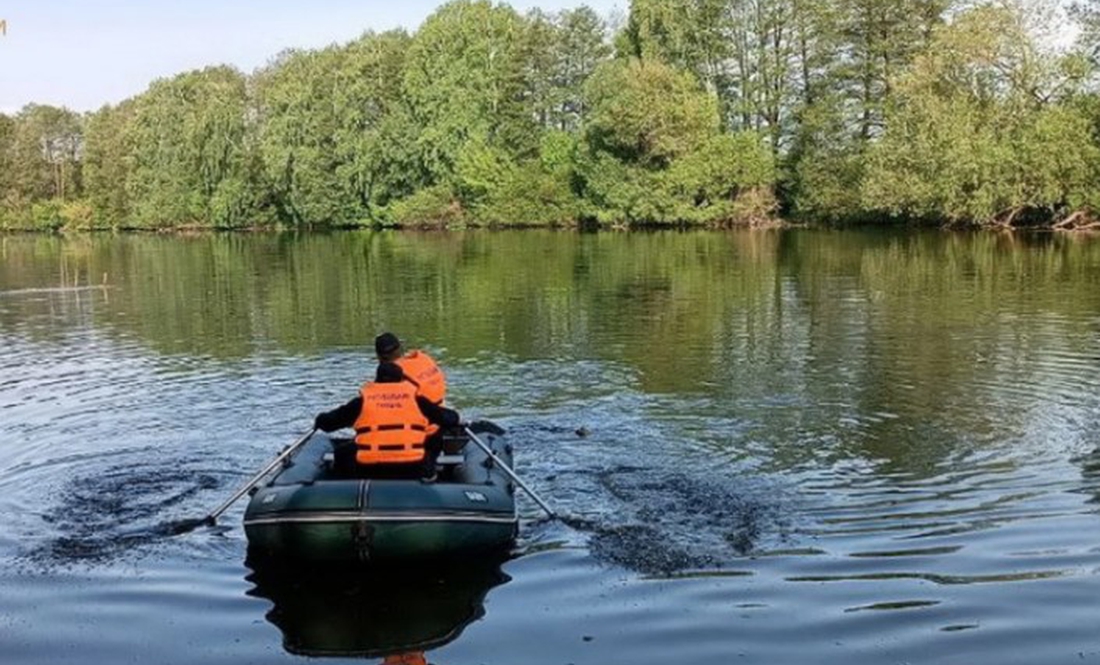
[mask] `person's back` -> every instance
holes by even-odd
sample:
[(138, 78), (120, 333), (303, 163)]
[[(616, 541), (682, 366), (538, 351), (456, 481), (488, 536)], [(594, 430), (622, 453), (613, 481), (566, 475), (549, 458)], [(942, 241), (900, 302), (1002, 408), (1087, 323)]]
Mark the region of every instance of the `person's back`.
[(416, 398), (417, 389), (407, 381), (393, 382), (381, 382), (377, 380), (363, 386), (360, 391), (362, 403), (359, 415), (353, 425), (357, 450), (356, 461), (359, 465), (419, 463), (423, 461), (425, 453), (425, 443), (429, 434), (429, 421), (418, 406)]
[(461, 424), (458, 412), (434, 404), (419, 394), (416, 387), (406, 380), (402, 369), (396, 363), (384, 362), (378, 366), (375, 380), (364, 385), (358, 396), (339, 408), (316, 416), (315, 426), (322, 431), (329, 432), (351, 426), (356, 433), (352, 450), (336, 449), (339, 469), (383, 470), (400, 474), (434, 478), (436, 457), (441, 449), (440, 427), (456, 427)]
[(413, 350), (395, 361), (403, 370), (408, 380), (417, 386), (420, 395), (437, 405), (442, 404), (446, 396), (446, 378), (442, 371), (431, 357), (419, 350)]
[(441, 406), (445, 399), (447, 386), (445, 375), (436, 362), (427, 353), (416, 349), (402, 355), (402, 346), (397, 336), (387, 332), (376, 337), (375, 342), (376, 353), (380, 362), (394, 362), (401, 367), (407, 380), (417, 387), (419, 395), (427, 399), (434, 404)]

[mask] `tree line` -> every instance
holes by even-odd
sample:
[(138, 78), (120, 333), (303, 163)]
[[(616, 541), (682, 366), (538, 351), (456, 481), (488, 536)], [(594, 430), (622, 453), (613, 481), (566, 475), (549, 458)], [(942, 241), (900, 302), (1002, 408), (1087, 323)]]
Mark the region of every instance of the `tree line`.
[(322, 49), (285, 51), (251, 75), (222, 65), (155, 81), (144, 93), (89, 114), (34, 103), (0, 120), (0, 228), (74, 229), (283, 228), (364, 226), (758, 224), (784, 217), (813, 221), (901, 220), (1008, 226), (1092, 227), (1100, 209), (1100, 0), (1083, 0), (1070, 9), (1078, 39), (1070, 46), (1053, 26), (1067, 27), (1049, 2), (1029, 0), (632, 0), (626, 16), (605, 18), (588, 8), (524, 14), (488, 0), (454, 0), (437, 9), (416, 31), (368, 32), (355, 41)]

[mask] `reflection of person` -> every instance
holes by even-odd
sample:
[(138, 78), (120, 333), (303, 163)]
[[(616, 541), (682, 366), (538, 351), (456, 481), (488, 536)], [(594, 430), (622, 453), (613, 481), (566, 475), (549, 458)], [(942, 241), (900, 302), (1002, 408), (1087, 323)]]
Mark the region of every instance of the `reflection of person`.
[(379, 362), (393, 362), (399, 365), (405, 373), (406, 379), (416, 386), (419, 394), (437, 405), (442, 405), (446, 395), (446, 379), (443, 372), (429, 355), (419, 349), (402, 354), (402, 346), (398, 337), (392, 333), (385, 332), (375, 338), (375, 348)]
[(346, 473), (354, 470), (380, 472), (389, 477), (422, 477), (429, 482), (435, 479), (435, 460), (442, 448), (441, 427), (457, 427), (461, 418), (456, 411), (440, 406), (420, 395), (414, 385), (407, 381), (402, 369), (394, 362), (382, 362), (378, 367), (375, 380), (362, 386), (360, 395), (334, 410), (318, 415), (314, 425), (325, 433), (352, 426), (356, 432), (353, 446), (338, 446), (335, 451), (337, 468)]
[(386, 656), (382, 662), (382, 665), (429, 665), (424, 652), (417, 651), (412, 652), (397, 654)]

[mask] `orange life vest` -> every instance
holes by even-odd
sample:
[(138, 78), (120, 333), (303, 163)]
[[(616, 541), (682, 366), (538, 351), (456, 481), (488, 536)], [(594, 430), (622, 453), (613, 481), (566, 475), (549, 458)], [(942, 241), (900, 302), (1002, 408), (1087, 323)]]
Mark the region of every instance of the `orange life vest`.
[(411, 652), (408, 653), (386, 656), (383, 661), (382, 665), (428, 665), (428, 662), (423, 652)]
[(362, 405), (360, 413), (354, 424), (357, 448), (356, 460), (361, 465), (421, 462), (424, 458), (426, 439), (433, 429), (416, 402), (417, 389), (410, 382), (382, 383), (370, 382), (361, 388)]
[(417, 387), (420, 395), (437, 405), (442, 404), (446, 395), (446, 382), (444, 374), (432, 358), (422, 351), (415, 350), (394, 361), (402, 368), (407, 379)]

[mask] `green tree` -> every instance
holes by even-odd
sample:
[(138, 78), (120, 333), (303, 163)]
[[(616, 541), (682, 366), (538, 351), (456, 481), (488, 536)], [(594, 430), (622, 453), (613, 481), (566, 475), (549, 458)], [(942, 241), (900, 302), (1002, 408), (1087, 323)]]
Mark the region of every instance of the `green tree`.
[(245, 77), (230, 67), (214, 67), (155, 82), (147, 91), (134, 100), (133, 119), (127, 125), (126, 137), (129, 153), (129, 169), (126, 185), (132, 220), (137, 226), (151, 228), (203, 225), (225, 228), (254, 224), (257, 211), (257, 188), (254, 176), (255, 164), (249, 142), (248, 113)]
[(336, 141), (340, 120), (333, 98), (337, 94), (340, 51), (332, 47), (321, 51), (286, 51), (254, 76), (255, 103), (260, 121), (258, 147), (265, 178), (271, 188), (282, 218), (293, 225), (344, 223), (348, 221), (348, 197), (337, 176), (339, 157)]
[(807, 218), (833, 221), (858, 217), (862, 212), (860, 193), (863, 179), (867, 142), (860, 139), (858, 126), (848, 122), (845, 97), (835, 90), (821, 90), (815, 95), (814, 102), (799, 109), (799, 122), (793, 149), (786, 155), (788, 208), (796, 215)]
[(106, 106), (87, 117), (83, 158), (83, 167), (85, 190), (98, 227), (115, 227), (126, 226), (130, 217), (130, 204), (127, 192), (127, 182), (131, 160), (126, 139), (129, 125), (132, 121), (135, 104), (131, 99), (116, 106)]
[[(716, 98), (701, 88), (690, 74), (678, 72), (654, 59), (620, 59), (601, 66), (589, 80), (586, 92), (591, 111), (584, 132), (585, 145), (577, 162), (590, 215), (601, 221), (612, 223), (698, 222), (709, 223), (756, 220), (768, 216), (775, 168), (766, 147), (755, 132), (723, 137), (720, 132)], [(737, 206), (741, 194), (750, 190), (760, 195), (761, 205), (752, 207), (752, 213), (737, 221), (738, 213), (748, 211)]]
[(344, 48), (338, 72), (339, 79), (333, 91), (332, 103), (336, 114), (335, 139), (337, 163), (335, 170), (340, 189), (348, 194), (344, 215), (353, 220), (380, 221), (381, 211), (389, 202), (413, 192), (425, 179), (411, 147), (416, 137), (402, 97), (401, 85), (410, 38), (403, 30), (379, 34), (369, 33)]
[(15, 127), (15, 120), (9, 116), (0, 113), (0, 228), (5, 228), (13, 222), (12, 217), (15, 206), (14, 174), (12, 147), (14, 143)]
[(420, 160), (433, 183), (447, 183), (452, 179), (460, 152), (472, 139), (475, 145), (483, 141), (512, 155), (532, 155), (537, 145), (535, 117), (530, 99), (522, 93), (528, 88), (523, 54), (526, 27), (520, 16), (507, 5), (495, 5), (485, 0), (456, 0), (444, 5), (428, 18), (416, 34), (410, 47), (403, 82), (403, 92), (413, 121), (417, 128), (417, 147)]
[(773, 189), (776, 179), (776, 169), (773, 155), (764, 145), (759, 134), (746, 130), (731, 134), (727, 133), (712, 136), (700, 147), (673, 163), (666, 180), (679, 207), (675, 218), (696, 223), (766, 223), (772, 220), (775, 207)]
[(942, 23), (950, 0), (853, 0), (840, 5), (846, 10), (839, 12), (840, 30), (851, 56), (851, 63), (838, 69), (838, 73), (844, 78), (856, 100), (860, 137), (866, 140), (880, 132), (883, 124), (884, 105), (891, 92), (892, 79), (904, 70), (908, 63), (928, 46), (935, 28)]
[(425, 183), (427, 177), (416, 155), (417, 132), (403, 99), (402, 80), (410, 39), (403, 30), (378, 34), (369, 32), (345, 46), (335, 46), (319, 51), (287, 51), (255, 76), (255, 101), (260, 116), (259, 149), (266, 176), (284, 220), (295, 225), (344, 225), (386, 221), (386, 206), (393, 200), (410, 194)]
[(726, 0), (631, 0), (628, 30), (633, 56), (646, 59), (655, 58), (695, 73), (708, 91), (716, 94), (724, 82), (728, 59), (734, 52), (735, 46), (730, 39), (731, 14), (737, 4)]
[(1100, 155), (1089, 119), (1074, 106), (1057, 103), (1057, 94), (1069, 94), (1078, 85), (1074, 67), (1057, 65), (1065, 57), (1045, 52), (1028, 31), (1026, 17), (1019, 6), (984, 6), (968, 11), (936, 33), (932, 47), (916, 61), (909, 74), (900, 80), (897, 95), (890, 107), (886, 133), (867, 155), (867, 176), (863, 190), (863, 205), (899, 215), (1007, 225), (1038, 219), (1064, 221), (1090, 214), (1100, 199), (1100, 189), (1094, 185), (1100, 172)]
[(714, 98), (702, 91), (691, 77), (655, 60), (632, 59), (613, 61), (600, 67), (589, 80), (586, 89), (586, 98), (591, 110), (585, 130), (586, 139), (592, 148), (611, 154), (625, 161), (656, 167), (667, 166), (673, 159), (701, 146), (708, 138), (719, 130), (719, 118)]
[(32, 202), (48, 199), (64, 200), (81, 195), (80, 153), (82, 146), (82, 121), (79, 115), (67, 109), (44, 105), (30, 104), (22, 109), (15, 119), (15, 129), (11, 151), (14, 190), (21, 201)]
[(32, 228), (55, 229), (65, 225), (62, 208), (82, 195), (81, 153), (83, 142), (83, 122), (79, 115), (67, 109), (43, 105), (29, 104), (13, 117), (0, 119), (0, 203), (0, 223), (9, 228)]
[(554, 53), (555, 92), (554, 99), (557, 108), (551, 116), (557, 129), (563, 131), (577, 131), (586, 119), (587, 109), (584, 99), (584, 85), (598, 66), (607, 61), (611, 55), (611, 46), (607, 39), (607, 25), (591, 8), (583, 6), (573, 10), (566, 10), (556, 15), (557, 37), (553, 45)]
[(569, 225), (577, 222), (581, 214), (580, 202), (573, 191), (574, 167), (579, 140), (575, 134), (558, 131), (549, 131), (543, 134), (537, 158), (518, 162), (484, 144), (469, 144), (460, 157), (457, 172), (460, 192), (474, 219), (480, 222), (499, 226), (514, 225)]
[(832, 0), (822, 3), (810, 3), (800, 0), (795, 6), (795, 50), (797, 54), (797, 102), (793, 108), (790, 149), (784, 156), (787, 179), (785, 185), (789, 207), (800, 214), (818, 218), (854, 218), (865, 214), (860, 193), (866, 168), (866, 152), (884, 131), (885, 111), (895, 94), (894, 80), (905, 75), (915, 58), (929, 50), (933, 33), (956, 3), (946, 0)]
[(607, 40), (607, 29), (603, 20), (591, 8), (583, 7), (551, 14), (533, 9), (526, 17), (526, 33), (523, 46), (523, 57), (526, 69), (525, 77), (528, 89), (525, 95), (531, 100), (534, 114), (540, 126), (561, 131), (577, 131), (583, 121), (585, 113), (583, 87), (585, 82), (598, 65), (611, 57), (611, 46)]
[(527, 89), (524, 94), (530, 99), (533, 113), (539, 126), (543, 128), (555, 126), (559, 80), (556, 45), (560, 38), (554, 16), (539, 9), (533, 9), (525, 17), (525, 33), (522, 40), (522, 56), (525, 68), (524, 77)]

